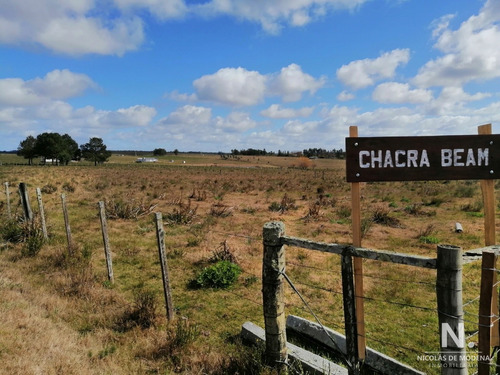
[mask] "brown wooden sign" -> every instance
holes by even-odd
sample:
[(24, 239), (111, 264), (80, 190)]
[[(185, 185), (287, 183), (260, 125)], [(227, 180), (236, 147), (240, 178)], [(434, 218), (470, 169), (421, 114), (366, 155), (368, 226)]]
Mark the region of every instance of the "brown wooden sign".
[(419, 137), (346, 137), (347, 182), (443, 180), (492, 179), (500, 178), (500, 135), (474, 135), (470, 136), (441, 136)]

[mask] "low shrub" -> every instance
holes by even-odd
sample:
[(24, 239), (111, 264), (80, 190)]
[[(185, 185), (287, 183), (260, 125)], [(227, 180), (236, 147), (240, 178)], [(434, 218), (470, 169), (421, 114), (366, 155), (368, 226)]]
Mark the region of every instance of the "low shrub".
[(233, 253), (229, 247), (228, 243), (227, 245), (227, 240), (226, 240), (222, 242), (221, 242), (220, 246), (215, 250), (212, 252), (212, 256), (208, 259), (212, 263), (216, 263), (220, 261), (227, 261), (232, 263), (237, 264), (236, 256)]
[(176, 205), (179, 206), (171, 212), (165, 215), (165, 219), (168, 224), (190, 224), (196, 216), (197, 210), (198, 207), (191, 207), (191, 202), (189, 199), (187, 204), (180, 202)]
[(57, 191), (57, 187), (51, 184), (47, 184), (41, 188), (41, 192), (45, 194), (51, 194)]
[(373, 211), (372, 216), (372, 221), (375, 223), (388, 226), (391, 227), (399, 227), (401, 226), (400, 221), (396, 218), (392, 217), (387, 209), (380, 207), (378, 207)]
[(436, 237), (432, 236), (421, 236), (419, 239), (420, 242), (426, 244), (437, 244), (441, 241)]
[(205, 288), (210, 288), (223, 289), (228, 288), (234, 284), (237, 280), (241, 272), (241, 268), (237, 265), (228, 261), (224, 260), (220, 261), (213, 265), (205, 268), (200, 272), (196, 278), (195, 283), (198, 287)]
[(156, 205), (150, 204), (152, 203), (147, 204), (143, 202), (137, 202), (134, 200), (127, 200), (119, 199), (107, 200), (106, 198), (105, 203), (106, 214), (109, 219), (136, 219), (151, 213), (155, 209)]
[(224, 204), (220, 203), (213, 203), (211, 207), (209, 212), (211, 216), (218, 217), (227, 217), (233, 214), (233, 208)]

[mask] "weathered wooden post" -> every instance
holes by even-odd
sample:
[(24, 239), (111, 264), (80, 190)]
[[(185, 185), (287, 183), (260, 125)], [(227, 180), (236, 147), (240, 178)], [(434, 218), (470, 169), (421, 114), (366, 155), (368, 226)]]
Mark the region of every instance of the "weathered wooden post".
[(70, 256), (73, 255), (73, 250), (71, 232), (69, 221), (69, 218), (66, 203), (66, 198), (64, 192), (61, 196), (62, 205), (64, 218), (66, 233), (67, 240), (68, 246), (68, 252)]
[(112, 283), (114, 283), (114, 277), (113, 273), (112, 260), (110, 248), (107, 227), (107, 222), (106, 218), (105, 205), (103, 201), (98, 202), (99, 209), (99, 213), (101, 225), (105, 255), (107, 267), (108, 276), (108, 280)]
[(4, 183), (6, 196), (7, 211), (8, 219), (12, 219), (11, 205), (10, 198), (9, 183), (7, 182)]
[(356, 310), (356, 300), (354, 279), (353, 270), (353, 258), (350, 251), (350, 248), (346, 248), (343, 252), (341, 258), (341, 270), (342, 282), (343, 300), (345, 324), (346, 350), (348, 370), (349, 375), (356, 375), (361, 374), (359, 353), (358, 346), (358, 329)]
[(285, 271), (285, 249), (281, 242), (280, 238), (285, 234), (285, 227), (283, 223), (279, 222), (267, 222), (263, 228), (263, 243), (264, 244), (262, 277), (263, 307), (265, 325), (266, 347), (265, 351), (266, 361), (270, 366), (286, 371), (286, 366), (288, 358), (286, 342), (287, 344), (284, 292), (284, 277), (282, 273)]
[(165, 302), (166, 306), (166, 312), (168, 321), (174, 320), (174, 310), (172, 300), (172, 296), (170, 284), (168, 267), (166, 255), (165, 244), (165, 239), (164, 241), (165, 234), (163, 226), (162, 217), (162, 213), (155, 213), (155, 221), (156, 225), (157, 239), (160, 261), (164, 291)]
[(437, 275), (436, 286), (441, 355), (444, 359), (441, 364), (441, 374), (446, 375), (465, 375), (468, 373), (466, 357), (465, 340), (465, 334), (463, 318), (462, 281), (462, 251), (460, 247), (449, 245), (439, 245), (437, 248)]
[(30, 221), (33, 219), (33, 215), (30, 204), (29, 195), (27, 189), (27, 187), (25, 183), (20, 183), (19, 186), (19, 192), (21, 199), (22, 206), (25, 220)]
[(36, 188), (36, 192), (39, 209), (40, 216), (43, 235), (45, 240), (48, 240), (48, 235), (45, 217), (44, 207), (43, 204), (41, 190), (40, 188)]
[(481, 279), (480, 292), (478, 345), (478, 375), (488, 375), (490, 372), (490, 352), (492, 344), (492, 315), (496, 313), (492, 310), (494, 299), (494, 290), (496, 258), (495, 252), (490, 250), (484, 250), (482, 254), (482, 260)]

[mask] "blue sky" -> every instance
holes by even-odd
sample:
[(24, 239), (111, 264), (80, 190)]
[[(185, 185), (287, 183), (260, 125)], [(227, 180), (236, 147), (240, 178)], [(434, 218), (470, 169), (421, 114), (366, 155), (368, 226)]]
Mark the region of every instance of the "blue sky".
[(360, 136), (395, 136), (476, 134), (478, 125), (492, 122), (495, 133), (500, 116), (500, 0), (147, 0), (0, 0), (0, 150), (14, 150), (26, 136), (49, 132), (69, 133), (80, 145), (92, 137), (100, 137), (110, 149), (150, 150), (161, 147), (169, 150), (227, 152), (233, 149), (253, 148), (294, 151), (311, 147), (342, 148), (350, 125), (358, 125)]

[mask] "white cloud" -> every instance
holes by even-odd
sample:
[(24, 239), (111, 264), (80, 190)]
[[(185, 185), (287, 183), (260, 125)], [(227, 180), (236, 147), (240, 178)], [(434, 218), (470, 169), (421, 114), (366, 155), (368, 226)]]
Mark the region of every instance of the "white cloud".
[(343, 66), (337, 70), (337, 78), (344, 84), (355, 90), (374, 85), (377, 81), (394, 77), (396, 69), (401, 65), (405, 64), (409, 61), (410, 53), (408, 49), (396, 49), (392, 51), (384, 53), (379, 57), (375, 59), (369, 59), (357, 60)]
[(213, 0), (193, 8), (193, 10), (206, 16), (222, 15), (228, 15), (253, 22), (259, 23), (265, 31), (274, 34), (278, 33), (284, 25), (299, 26), (303, 26), (324, 15), (329, 11), (342, 9), (345, 10), (352, 10), (358, 7), (368, 0), (270, 0), (266, 1), (244, 0)]
[(500, 38), (500, 30), (498, 24), (500, 20), (500, 2), (496, 0), (488, 0), (477, 16), (473, 16), (461, 24), (457, 30), (451, 30), (446, 20), (437, 23), (433, 34), (437, 39), (434, 47), (445, 54), (444, 55), (425, 64), (414, 79), (415, 84), (422, 87), (443, 86), (459, 86), (474, 80), (485, 80), (500, 77), (500, 50), (497, 45)]
[(477, 93), (473, 95), (467, 93), (460, 87), (444, 87), (442, 90), (438, 98), (430, 102), (425, 108), (428, 114), (443, 116), (465, 114), (467, 114), (472, 110), (464, 105), (468, 102), (478, 101), (491, 96), (489, 93)]
[(115, 111), (102, 111), (98, 112), (99, 116), (98, 122), (105, 125), (124, 127), (145, 126), (149, 124), (157, 112), (154, 108), (142, 105), (135, 105), (128, 108), (121, 108)]
[(55, 52), (70, 55), (80, 55), (89, 53), (121, 55), (128, 51), (136, 50), (143, 41), (144, 37), (142, 21), (136, 17), (124, 17), (119, 15), (114, 19), (105, 19), (103, 14), (108, 12), (93, 12), (99, 4), (94, 0), (25, 0), (21, 1), (0, 1), (0, 42), (7, 44), (39, 44)]
[(431, 90), (419, 89), (411, 89), (408, 83), (387, 82), (381, 84), (376, 87), (371, 97), (376, 101), (382, 103), (410, 103), (414, 104), (421, 103), (425, 103), (431, 101), (433, 97)]
[(256, 127), (257, 123), (253, 120), (251, 118), (249, 114), (244, 112), (232, 112), (226, 118), (221, 117), (217, 117), (215, 121), (215, 126), (220, 129), (231, 132), (242, 132)]
[(0, 79), (0, 106), (12, 105), (13, 106), (28, 106), (39, 105), (54, 100), (71, 98), (83, 94), (87, 89), (98, 87), (89, 76), (78, 73), (74, 73), (68, 70), (53, 70), (44, 77), (26, 81), (18, 78), (14, 78)]
[(74, 73), (66, 69), (62, 70), (56, 69), (46, 74), (44, 78), (36, 78), (26, 84), (35, 91), (38, 95), (56, 99), (64, 99), (78, 96), (90, 88), (96, 88), (97, 86), (88, 75), (78, 73)]
[(187, 6), (183, 0), (113, 0), (118, 7), (123, 10), (132, 10), (145, 8), (153, 15), (162, 20), (173, 18), (178, 18), (184, 16), (188, 10)]
[(47, 24), (45, 28), (38, 33), (36, 40), (46, 47), (57, 52), (71, 55), (96, 54), (100, 54), (104, 55), (113, 54), (120, 56), (126, 52), (136, 50), (144, 39), (142, 21), (137, 17), (130, 19), (121, 19), (111, 22), (111, 26), (106, 27), (101, 19), (81, 17), (76, 19), (68, 17), (64, 18), (54, 19)]
[(165, 118), (161, 119), (159, 122), (160, 125), (164, 125), (170, 131), (181, 133), (184, 132), (189, 133), (194, 128), (202, 128), (208, 124), (209, 124), (212, 118), (212, 112), (210, 108), (190, 105), (186, 105), (179, 108), (175, 111), (171, 113)]
[(305, 107), (297, 109), (289, 108), (283, 108), (278, 104), (272, 104), (271, 106), (264, 110), (260, 112), (261, 115), (267, 117), (275, 119), (291, 118), (300, 117), (307, 117), (311, 115), (314, 110), (314, 107)]
[(240, 67), (238, 68), (224, 68), (211, 75), (206, 75), (198, 79), (193, 82), (197, 95), (200, 100), (212, 101), (231, 106), (249, 106), (257, 104), (263, 100), (266, 89), (266, 77), (255, 71), (249, 71)]
[(324, 85), (326, 79), (323, 77), (316, 79), (310, 75), (303, 72), (300, 66), (293, 63), (281, 69), (279, 73), (264, 75), (256, 71), (250, 71), (241, 67), (235, 68), (223, 68), (213, 74), (203, 76), (193, 82), (196, 93), (195, 95), (180, 94), (175, 92), (167, 95), (171, 98), (190, 101), (197, 99), (235, 107), (252, 106), (260, 103), (268, 96), (280, 96), (286, 102), (297, 101), (301, 99), (304, 92), (314, 93)]
[(337, 99), (340, 101), (349, 101), (354, 99), (355, 97), (356, 96), (352, 93), (348, 92), (344, 90), (345, 91), (343, 91), (337, 95)]
[(297, 101), (301, 99), (302, 93), (308, 91), (313, 94), (324, 85), (325, 81), (323, 77), (317, 80), (309, 74), (304, 73), (299, 65), (295, 64), (290, 64), (289, 66), (282, 68), (279, 74), (270, 78), (270, 93), (281, 96), (285, 102)]

